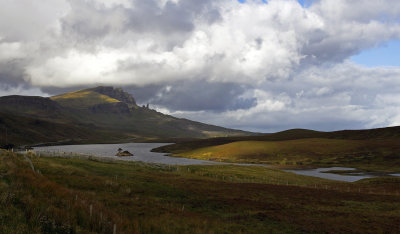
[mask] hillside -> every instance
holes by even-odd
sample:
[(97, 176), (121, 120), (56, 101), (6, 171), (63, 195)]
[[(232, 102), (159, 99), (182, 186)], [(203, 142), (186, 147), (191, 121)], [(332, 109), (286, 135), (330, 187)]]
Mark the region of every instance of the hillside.
[(223, 136), (248, 135), (250, 133), (205, 124), (185, 119), (181, 119), (166, 115), (145, 107), (139, 107), (132, 96), (121, 89), (117, 89), (110, 87), (96, 87), (98, 88), (88, 89), (56, 96), (51, 98), (60, 105), (69, 110), (72, 116), (80, 122), (87, 124), (94, 124), (101, 128), (110, 129), (121, 132), (138, 134), (146, 138), (199, 138)]
[(80, 90), (82, 91), (78, 91), (64, 94), (52, 97), (50, 99), (56, 102), (65, 107), (80, 109), (84, 109), (95, 105), (110, 103), (119, 103), (120, 101), (105, 95), (96, 92), (84, 90)]
[[(0, 123), (0, 128), (10, 130), (10, 140), (18, 144), (28, 144), (46, 142), (68, 141), (73, 142), (118, 142), (168, 139), (172, 141), (177, 138), (204, 138), (208, 137), (249, 135), (252, 133), (229, 129), (165, 115), (154, 110), (144, 107), (139, 107), (133, 97), (121, 89), (110, 87), (97, 87), (90, 89), (81, 90), (50, 97), (8, 96), (0, 97), (0, 117), (8, 120)], [(40, 120), (41, 126), (31, 124)], [(32, 134), (24, 134), (25, 130)]]
[(241, 141), (282, 141), (302, 139), (313, 138), (332, 139), (355, 140), (376, 140), (395, 139), (400, 138), (400, 125), (395, 127), (392, 127), (362, 130), (345, 130), (329, 132), (316, 131), (305, 129), (292, 129), (270, 134), (247, 136), (221, 137), (206, 139), (194, 139), (180, 142), (155, 149), (156, 152), (175, 153), (181, 153), (200, 148), (221, 145)]
[(93, 126), (65, 123), (61, 123), (54, 121), (49, 121), (41, 119), (15, 115), (4, 113), (0, 113), (0, 146), (11, 143), (18, 146), (21, 145), (49, 144), (67, 144), (90, 143), (96, 143), (127, 142), (131, 139), (132, 140), (136, 139), (135, 135), (123, 134), (113, 131), (93, 128)]
[(389, 171), (396, 172), (400, 171), (400, 127), (361, 130), (350, 130), (330, 132), (322, 132), (300, 129), (295, 129), (261, 136), (233, 137), (186, 141), (153, 149), (153, 151), (159, 152), (170, 153), (174, 156), (216, 161), (250, 163), (263, 163), (275, 165), (295, 167), (320, 166), (345, 166), (354, 167), (365, 170), (380, 171)]
[(0, 97), (0, 113), (7, 113), (9, 114), (34, 118), (49, 120), (59, 122), (69, 122), (72, 120), (66, 116), (66, 113), (62, 106), (48, 98), (43, 97), (31, 96), (21, 96), (14, 95), (8, 96)]

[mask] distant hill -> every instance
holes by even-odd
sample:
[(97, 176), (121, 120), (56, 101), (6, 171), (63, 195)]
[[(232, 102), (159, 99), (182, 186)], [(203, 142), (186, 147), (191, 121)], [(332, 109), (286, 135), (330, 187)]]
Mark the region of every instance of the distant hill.
[(396, 173), (400, 171), (400, 127), (390, 127), (385, 128), (362, 130), (347, 130), (331, 132), (324, 132), (302, 129), (295, 129), (259, 136), (229, 137), (185, 141), (153, 149), (153, 151), (158, 152), (170, 153), (173, 156), (197, 159), (229, 162), (250, 163), (261, 163), (273, 165), (296, 167), (330, 167), (334, 166), (345, 167), (352, 167), (372, 171), (379, 171)]
[(156, 149), (153, 151), (169, 153), (180, 153), (205, 147), (215, 146), (242, 141), (283, 141), (305, 139), (315, 138), (326, 139), (356, 140), (373, 140), (400, 139), (400, 125), (395, 127), (392, 127), (362, 130), (345, 130), (329, 132), (317, 131), (305, 129), (291, 129), (275, 133), (252, 136), (243, 136), (221, 137), (206, 139), (196, 139), (179, 142), (175, 144), (162, 147)]
[[(237, 136), (252, 135), (253, 133), (230, 129), (179, 118), (163, 114), (149, 108), (138, 106), (133, 96), (119, 88), (101, 87), (81, 90), (51, 97), (11, 96), (0, 97), (0, 121), (0, 131), (4, 131), (5, 127), (9, 129), (9, 141), (19, 144), (29, 144), (43, 142), (101, 142), (136, 141), (168, 139), (172, 141), (179, 138), (202, 138), (228, 136)], [(39, 121), (40, 125), (34, 125), (35, 121)]]
[(292, 129), (262, 136), (250, 137), (253, 140), (266, 140), (270, 141), (283, 140), (291, 140), (309, 138), (319, 138), (340, 139), (355, 140), (378, 139), (385, 139), (389, 138), (400, 137), (400, 125), (395, 127), (391, 127), (371, 129), (355, 130), (344, 130), (328, 132), (317, 131), (304, 129)]

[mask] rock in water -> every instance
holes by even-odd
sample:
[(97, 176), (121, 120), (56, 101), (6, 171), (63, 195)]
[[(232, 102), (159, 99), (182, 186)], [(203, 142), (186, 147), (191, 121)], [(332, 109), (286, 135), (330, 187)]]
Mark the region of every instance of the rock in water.
[(115, 155), (121, 157), (129, 156), (133, 156), (133, 154), (128, 151), (122, 151), (124, 152), (119, 152)]

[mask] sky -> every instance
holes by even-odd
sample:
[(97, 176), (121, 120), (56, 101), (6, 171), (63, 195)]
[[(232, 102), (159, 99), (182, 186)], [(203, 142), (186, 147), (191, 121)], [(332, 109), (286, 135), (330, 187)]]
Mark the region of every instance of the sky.
[(133, 95), (139, 104), (150, 103), (150, 107), (167, 114), (226, 127), (261, 132), (273, 132), (294, 128), (304, 128), (327, 131), (333, 130), (374, 128), (400, 125), (400, 1), (388, 0), (373, 1), (367, 0), (245, 0), (75, 0), (0, 0), (0, 96), (15, 94), (49, 96), (69, 91), (102, 85), (122, 87)]

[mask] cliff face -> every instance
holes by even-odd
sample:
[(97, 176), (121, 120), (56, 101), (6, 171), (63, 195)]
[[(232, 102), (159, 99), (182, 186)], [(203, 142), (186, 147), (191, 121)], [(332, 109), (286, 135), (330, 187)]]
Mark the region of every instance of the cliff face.
[(118, 100), (129, 105), (136, 106), (137, 106), (135, 99), (128, 93), (124, 91), (120, 88), (108, 87), (104, 86), (100, 86), (89, 90), (105, 95)]

